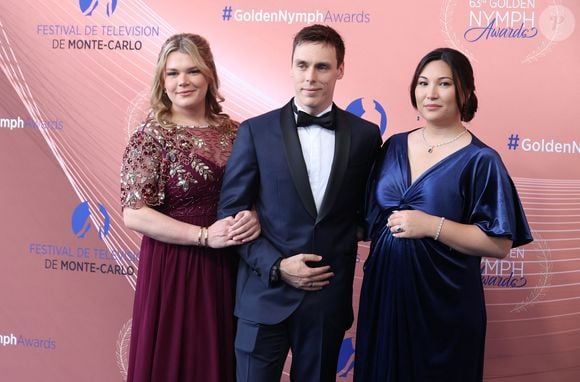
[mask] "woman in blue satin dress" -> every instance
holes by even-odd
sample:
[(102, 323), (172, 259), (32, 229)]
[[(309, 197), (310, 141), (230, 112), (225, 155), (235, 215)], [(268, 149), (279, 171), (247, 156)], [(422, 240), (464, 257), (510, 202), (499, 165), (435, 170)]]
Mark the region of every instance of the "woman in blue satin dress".
[(532, 237), (516, 189), (498, 153), (475, 137), (462, 123), (471, 121), (477, 108), (473, 71), (468, 59), (460, 52), (446, 47), (429, 52), (418, 64), (410, 88), (411, 101), (425, 122), (425, 126), (409, 132), (394, 135), (385, 142), (369, 183), (367, 214), (371, 244), (370, 255), (364, 266), (364, 277), (360, 300), (355, 359), (355, 381), (365, 382), (421, 381), (471, 382), (482, 381), (486, 324), (486, 311), (480, 271), (481, 257), (504, 258), (512, 248), (532, 242)]

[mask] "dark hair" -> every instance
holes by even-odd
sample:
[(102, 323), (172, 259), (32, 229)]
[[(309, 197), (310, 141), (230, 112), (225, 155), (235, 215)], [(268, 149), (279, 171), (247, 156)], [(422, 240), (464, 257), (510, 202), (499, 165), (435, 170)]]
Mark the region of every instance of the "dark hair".
[(155, 71), (151, 93), (151, 106), (154, 117), (159, 122), (164, 118), (171, 109), (172, 103), (168, 96), (164, 92), (164, 75), (166, 63), (169, 55), (174, 52), (180, 52), (189, 55), (196, 64), (208, 83), (208, 90), (206, 96), (206, 118), (211, 121), (216, 121), (223, 117), (222, 112), (222, 108), (220, 104), (224, 99), (218, 90), (219, 86), (219, 81), (212, 53), (209, 44), (206, 39), (199, 35), (188, 33), (181, 33), (169, 37), (164, 43), (159, 53)]
[(452, 72), (454, 85), (456, 90), (456, 99), (458, 108), (461, 114), (461, 120), (467, 122), (473, 119), (475, 113), (478, 107), (478, 101), (475, 92), (473, 70), (468, 58), (460, 52), (450, 48), (438, 48), (426, 54), (420, 61), (414, 73), (410, 88), (411, 101), (414, 108), (417, 109), (417, 104), (415, 96), (415, 89), (417, 85), (419, 76), (424, 69), (430, 62), (440, 60), (444, 62), (450, 67)]
[(318, 43), (327, 44), (335, 48), (337, 61), (337, 66), (339, 66), (344, 62), (345, 50), (345, 46), (342, 37), (332, 28), (328, 26), (317, 24), (312, 25), (302, 29), (296, 34), (293, 41), (292, 58), (293, 58), (296, 47), (303, 43)]

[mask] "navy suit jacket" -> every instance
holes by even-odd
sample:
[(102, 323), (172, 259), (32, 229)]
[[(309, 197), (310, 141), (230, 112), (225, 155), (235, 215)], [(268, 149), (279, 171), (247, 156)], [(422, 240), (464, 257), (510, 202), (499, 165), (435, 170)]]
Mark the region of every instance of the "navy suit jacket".
[[(276, 324), (284, 320), (298, 307), (306, 293), (315, 293), (321, 309), (346, 330), (353, 322), (352, 299), (352, 288), (357, 250), (356, 232), (362, 221), (361, 215), (365, 185), (370, 169), (381, 143), (380, 131), (376, 125), (335, 107), (335, 152), (329, 180), (319, 213), (317, 213), (297, 132), (291, 101), (283, 107), (241, 123), (226, 169), (219, 202), (218, 218), (234, 215), (240, 211), (256, 207), (262, 231), (261, 236), (253, 242), (236, 247), (241, 259), (238, 274), (235, 313), (237, 317), (264, 324)], [(307, 292), (293, 287), (281, 281), (271, 286), (268, 273), (278, 258), (291, 256), (299, 253), (312, 253), (322, 256), (322, 261), (311, 266), (330, 265), (335, 275), (328, 286), (317, 292)]]

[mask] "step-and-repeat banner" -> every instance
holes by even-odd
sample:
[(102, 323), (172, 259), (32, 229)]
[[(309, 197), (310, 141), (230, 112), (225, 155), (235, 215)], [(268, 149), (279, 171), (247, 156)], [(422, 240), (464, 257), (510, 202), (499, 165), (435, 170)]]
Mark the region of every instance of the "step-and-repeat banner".
[[(305, 1), (83, 0), (7, 0), (0, 3), (0, 315), (0, 379), (4, 381), (123, 381), (126, 375), (132, 304), (139, 259), (139, 236), (123, 227), (119, 202), (119, 164), (130, 133), (145, 114), (156, 55), (164, 39), (178, 31), (203, 34), (211, 43), (226, 99), (224, 109), (239, 121), (282, 105), (293, 95), (290, 69), (292, 36), (301, 28), (312, 23), (329, 24), (343, 35), (346, 45), (345, 77), (337, 83), (336, 104), (379, 125), (384, 138), (422, 125), (409, 101), (409, 83), (418, 60), (427, 52), (442, 45), (459, 49), (469, 57), (475, 70), (480, 109), (468, 128), (501, 154), (520, 193), (536, 241), (512, 252), (504, 260), (482, 259), (481, 276), (486, 289), (488, 316), (485, 374), (487, 381), (580, 381), (580, 68), (580, 3), (576, 0), (513, 0)], [(355, 346), (354, 325), (343, 342), (336, 381), (351, 381)], [(368, 245), (361, 244), (355, 284), (355, 301), (358, 297)]]

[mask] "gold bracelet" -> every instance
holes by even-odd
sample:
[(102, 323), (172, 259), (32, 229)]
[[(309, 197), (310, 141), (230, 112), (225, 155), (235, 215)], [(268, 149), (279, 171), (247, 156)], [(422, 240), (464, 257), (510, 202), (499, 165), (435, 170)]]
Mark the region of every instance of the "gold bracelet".
[(435, 235), (433, 238), (436, 242), (437, 241), (440, 235), (443, 224), (445, 220), (444, 216), (443, 218), (442, 216), (441, 219)]
[(202, 232), (204, 228), (204, 227), (199, 226), (201, 227), (199, 227), (199, 232), (198, 237), (197, 246), (201, 246), (202, 242)]
[(205, 229), (204, 234), (204, 243), (205, 247), (208, 247), (208, 228), (203, 228)]

